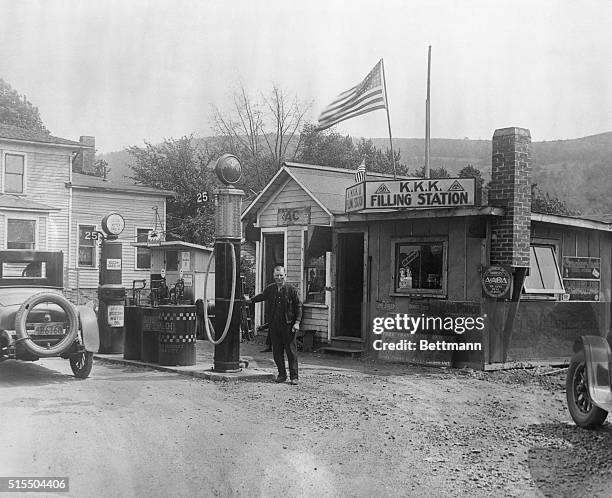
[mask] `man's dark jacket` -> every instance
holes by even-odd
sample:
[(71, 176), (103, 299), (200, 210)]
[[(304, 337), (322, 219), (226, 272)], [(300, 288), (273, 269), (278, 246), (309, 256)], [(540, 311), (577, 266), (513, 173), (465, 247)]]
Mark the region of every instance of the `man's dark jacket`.
[(262, 293), (255, 296), (250, 301), (257, 302), (266, 301), (270, 303), (270, 307), (271, 316), (274, 316), (277, 296), (280, 292), (281, 300), (281, 305), (283, 308), (285, 320), (288, 325), (292, 325), (296, 322), (301, 321), (302, 315), (302, 304), (296, 289), (292, 286), (286, 283), (279, 290), (277, 284), (274, 283), (267, 286)]

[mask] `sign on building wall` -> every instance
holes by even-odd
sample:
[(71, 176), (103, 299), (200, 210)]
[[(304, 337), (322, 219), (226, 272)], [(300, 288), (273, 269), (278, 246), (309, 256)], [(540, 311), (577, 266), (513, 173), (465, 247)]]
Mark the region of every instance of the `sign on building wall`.
[(346, 212), (363, 210), (400, 209), (419, 209), (448, 208), (472, 206), (475, 204), (475, 178), (445, 178), (443, 179), (423, 179), (376, 181), (369, 181), (347, 188), (345, 196), (345, 206)]
[(601, 275), (601, 259), (592, 257), (563, 257), (563, 281), (566, 292), (569, 296), (569, 300), (580, 301), (599, 301), (600, 297)]
[(306, 207), (298, 208), (279, 208), (277, 214), (277, 226), (304, 225), (310, 225), (311, 210), (310, 205)]
[(190, 252), (188, 251), (181, 251), (180, 254), (180, 270), (183, 271), (190, 271), (191, 263)]
[(490, 266), (485, 268), (482, 274), (482, 286), (484, 295), (493, 298), (510, 298), (510, 294), (512, 283), (512, 277), (509, 270), (505, 267), (499, 266)]
[(122, 268), (122, 260), (117, 258), (108, 258), (107, 261), (107, 270), (121, 270)]

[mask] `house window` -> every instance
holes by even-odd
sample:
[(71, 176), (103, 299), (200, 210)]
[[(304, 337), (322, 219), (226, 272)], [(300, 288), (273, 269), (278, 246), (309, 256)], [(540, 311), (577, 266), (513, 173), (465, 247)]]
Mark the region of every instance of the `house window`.
[(327, 226), (319, 226), (311, 225), (304, 233), (305, 237), (304, 266), (305, 298), (304, 303), (326, 304), (326, 294), (325, 289), (327, 285), (327, 254), (331, 249), (331, 227)]
[(416, 293), (435, 294), (446, 294), (446, 261), (447, 243), (443, 241), (438, 241), (418, 239), (396, 241), (394, 248), (393, 275), (393, 288), (395, 293), (404, 294)]
[(25, 190), (24, 180), (25, 174), (25, 158), (23, 155), (11, 154), (6, 153), (5, 156), (5, 161), (4, 192), (6, 193), (23, 194)]
[(96, 242), (94, 234), (97, 234), (95, 225), (79, 225), (78, 254), (78, 267), (96, 267)]
[(34, 250), (36, 247), (36, 220), (14, 219), (7, 219), (7, 249), (27, 249)]
[[(147, 270), (151, 268), (151, 251), (147, 248), (136, 247), (136, 269)], [(137, 228), (137, 235), (136, 233), (137, 242), (148, 242), (149, 231), (150, 233), (151, 229), (147, 228)]]
[(524, 287), (524, 292), (528, 294), (548, 295), (561, 294), (565, 293), (560, 271), (557, 262), (555, 254), (555, 247), (551, 245), (532, 245), (530, 248), (530, 262), (529, 273), (525, 280)]

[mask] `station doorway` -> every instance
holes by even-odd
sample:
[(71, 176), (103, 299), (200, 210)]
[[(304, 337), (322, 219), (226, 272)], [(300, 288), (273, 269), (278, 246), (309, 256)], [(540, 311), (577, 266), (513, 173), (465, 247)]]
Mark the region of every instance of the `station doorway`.
[(363, 325), (363, 305), (365, 301), (364, 288), (364, 240), (365, 234), (361, 232), (355, 233), (338, 233), (337, 280), (337, 306), (334, 332), (334, 339), (348, 339), (361, 340)]
[[(263, 252), (262, 285), (262, 291), (268, 285), (274, 282), (273, 275), (274, 268), (279, 265), (284, 266), (285, 256), (285, 233), (263, 233)], [(270, 322), (269, 309), (269, 305), (266, 301), (264, 305), (264, 322)]]

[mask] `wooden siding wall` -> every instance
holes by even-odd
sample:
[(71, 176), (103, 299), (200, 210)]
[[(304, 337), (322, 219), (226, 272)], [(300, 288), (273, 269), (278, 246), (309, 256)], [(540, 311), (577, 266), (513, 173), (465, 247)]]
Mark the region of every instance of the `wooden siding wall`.
[(568, 227), (536, 222), (532, 222), (531, 238), (546, 239), (557, 244), (559, 248), (558, 261), (561, 271), (563, 271), (563, 257), (596, 257), (601, 258), (601, 287), (602, 301), (612, 301), (612, 234), (601, 231)]
[[(310, 206), (311, 213), (310, 224), (317, 225), (330, 225), (330, 216), (291, 178), (259, 214), (259, 228), (277, 228), (278, 208), (300, 208)], [(304, 297), (305, 288), (304, 277), (304, 234), (305, 226), (286, 226), (286, 241), (287, 281), (296, 287), (302, 298)], [(319, 339), (327, 340), (328, 318), (328, 306), (313, 306), (305, 305), (303, 318), (301, 326), (302, 330), (316, 330)], [(262, 271), (259, 267), (256, 271)], [(267, 284), (263, 283), (262, 288)]]
[(413, 237), (433, 237), (448, 241), (447, 252), (447, 301), (479, 301), (481, 296), (480, 277), (479, 271), (482, 238), (467, 236), (467, 218), (446, 218), (444, 219), (421, 219), (374, 223), (369, 224), (369, 246), (372, 257), (371, 288), (371, 300), (394, 301), (398, 307), (411, 299), (407, 296), (390, 296), (392, 289), (392, 253), (394, 245), (394, 238)]
[[(72, 226), (73, 242), (69, 262), (69, 278), (66, 285), (71, 288), (98, 288), (98, 268), (78, 268), (78, 225), (95, 225), (99, 230), (102, 217), (107, 213), (116, 212), (122, 215), (125, 220), (125, 228), (118, 240), (123, 243), (123, 284), (126, 288), (131, 289), (133, 280), (149, 278), (150, 270), (135, 270), (135, 259), (136, 249), (130, 245), (136, 241), (136, 228), (154, 228), (154, 206), (158, 206), (160, 218), (165, 221), (165, 198), (160, 196), (144, 195), (125, 193), (104, 192), (92, 190), (73, 189), (73, 209)], [(96, 260), (99, 256), (97, 251)]]
[(283, 188), (262, 211), (259, 215), (259, 226), (262, 228), (273, 227), (277, 227), (277, 217), (278, 209), (290, 207), (292, 208), (311, 207), (311, 219), (310, 223), (314, 225), (330, 225), (329, 215), (305, 192), (301, 188), (293, 179), (290, 179)]
[[(60, 210), (51, 211), (49, 215), (24, 211), (13, 211), (15, 217), (27, 217), (38, 221), (38, 250), (63, 251), (66, 255), (68, 247), (69, 191), (65, 183), (69, 181), (71, 152), (67, 149), (57, 149), (49, 147), (0, 143), (0, 153), (2, 158), (4, 152), (12, 152), (26, 155), (26, 191), (24, 199), (44, 204)], [(3, 222), (0, 232), (2, 239), (0, 247), (5, 248), (5, 226)], [(4, 221), (13, 214), (5, 211)]]

